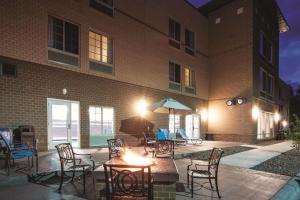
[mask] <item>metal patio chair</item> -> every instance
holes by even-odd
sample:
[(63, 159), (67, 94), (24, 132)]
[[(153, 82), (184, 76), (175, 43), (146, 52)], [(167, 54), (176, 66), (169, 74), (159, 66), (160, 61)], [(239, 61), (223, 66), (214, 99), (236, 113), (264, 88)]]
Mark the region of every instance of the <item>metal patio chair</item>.
[(155, 144), (155, 149), (153, 153), (153, 157), (164, 158), (174, 158), (174, 141), (172, 140), (157, 140)]
[[(33, 166), (33, 158), (35, 155), (36, 159), (36, 169), (38, 166), (38, 159), (37, 150), (33, 148), (31, 148), (27, 146), (15, 146), (12, 144), (11, 143), (10, 139), (2, 132), (4, 132), (3, 129), (1, 133), (0, 131), (0, 153), (2, 154), (1, 157), (6, 161), (7, 171), (7, 175), (10, 175), (11, 161), (13, 161), (13, 166), (15, 161), (15, 160), (25, 158), (29, 159), (28, 160), (28, 169), (32, 168)], [(15, 171), (19, 171), (26, 168), (24, 166), (23, 168), (19, 168)], [(30, 162), (30, 157), (31, 159), (31, 165)]]
[(140, 199), (146, 199), (153, 200), (153, 179), (151, 173), (151, 166), (122, 165), (118, 165), (104, 164), (105, 177), (106, 189), (106, 199), (131, 199), (135, 200)]
[(114, 157), (119, 157), (121, 155), (122, 151), (125, 146), (125, 143), (123, 139), (111, 139), (107, 140), (109, 152), (109, 159), (110, 159)]
[[(85, 194), (85, 188), (86, 174), (87, 172), (95, 169), (95, 163), (93, 159), (91, 154), (80, 154), (74, 153), (72, 146), (70, 143), (62, 143), (55, 146), (57, 150), (59, 156), (61, 168), (60, 186), (59, 187), (58, 191), (60, 192), (62, 188), (64, 181), (64, 177), (70, 177), (73, 182), (76, 174), (77, 177), (83, 176), (83, 189)], [(71, 176), (70, 176), (66, 173), (71, 173)], [(81, 156), (81, 158), (77, 157)]]
[(143, 132), (144, 140), (144, 149), (146, 153), (151, 152), (153, 153), (154, 149), (155, 151), (156, 138), (155, 134), (152, 132)]
[[(194, 163), (191, 157), (191, 164), (187, 166), (187, 182), (188, 188), (191, 183), (191, 195), (193, 199), (194, 187), (194, 179), (198, 178), (199, 179), (208, 179), (210, 184), (211, 190), (217, 192), (219, 198), (221, 198), (219, 191), (218, 184), (218, 172), (220, 160), (224, 151), (221, 149), (217, 148), (213, 148), (209, 158), (208, 163), (207, 165), (198, 164)], [(213, 181), (214, 179), (215, 183), (216, 190), (214, 190), (214, 188), (212, 184), (212, 179)]]

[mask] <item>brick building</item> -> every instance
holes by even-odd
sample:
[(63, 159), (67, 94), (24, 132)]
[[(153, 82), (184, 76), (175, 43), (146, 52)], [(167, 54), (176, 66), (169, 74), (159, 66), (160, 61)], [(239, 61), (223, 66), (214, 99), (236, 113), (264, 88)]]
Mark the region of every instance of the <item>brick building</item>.
[[(40, 151), (51, 149), (56, 142), (69, 141), (78, 147), (102, 146), (107, 138), (116, 137), (124, 137), (129, 144), (140, 144), (140, 137), (120, 132), (121, 121), (139, 115), (136, 107), (143, 101), (150, 105), (164, 98), (171, 97), (192, 108), (195, 114), (185, 116), (181, 115), (169, 116), (165, 114), (145, 112), (144, 118), (155, 124), (155, 129), (172, 127), (185, 128), (189, 136), (215, 139), (248, 142), (274, 138), (278, 122), (279, 103), (278, 50), (279, 33), (287, 31), (288, 27), (275, 1), (241, 0), (219, 1), (213, 0), (197, 10), (184, 0), (146, 1), (130, 0), (69, 0), (35, 1), (3, 0), (0, 6), (0, 97), (0, 127), (16, 128), (20, 125), (29, 124), (35, 127)], [(286, 108), (288, 100), (280, 103)], [(237, 97), (241, 97), (242, 101), (237, 101)], [(228, 107), (229, 103), (236, 104)]]

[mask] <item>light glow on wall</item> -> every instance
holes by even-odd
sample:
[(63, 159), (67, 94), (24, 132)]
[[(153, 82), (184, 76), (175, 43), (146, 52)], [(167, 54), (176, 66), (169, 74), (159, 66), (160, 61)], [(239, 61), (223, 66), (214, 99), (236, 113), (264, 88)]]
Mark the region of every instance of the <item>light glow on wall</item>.
[(257, 120), (259, 116), (260, 111), (259, 107), (255, 105), (254, 107), (253, 105), (252, 112), (252, 118), (253, 120)]
[(209, 107), (208, 114), (208, 119), (210, 123), (216, 122), (217, 121), (219, 116), (218, 117), (218, 113), (216, 109), (210, 108)]
[(274, 117), (274, 121), (277, 123), (280, 121), (281, 117), (279, 113), (277, 112), (275, 112)]
[(285, 120), (283, 120), (282, 123), (283, 128), (286, 128), (288, 126), (288, 122)]
[(206, 120), (207, 122), (208, 117), (208, 113), (206, 109), (202, 109), (200, 112), (201, 118), (201, 120), (205, 122)]
[(141, 99), (136, 103), (135, 108), (136, 112), (142, 117), (144, 116), (147, 110), (148, 104), (146, 100), (145, 99)]

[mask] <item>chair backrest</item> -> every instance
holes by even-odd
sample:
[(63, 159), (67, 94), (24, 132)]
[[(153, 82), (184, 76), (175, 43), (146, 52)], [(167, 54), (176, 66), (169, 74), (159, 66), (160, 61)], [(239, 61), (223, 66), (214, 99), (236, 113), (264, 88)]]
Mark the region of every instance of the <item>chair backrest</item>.
[(57, 150), (59, 157), (62, 170), (64, 169), (64, 166), (70, 163), (74, 165), (75, 165), (75, 158), (73, 149), (71, 144), (69, 143), (62, 143), (55, 146)]
[(9, 143), (7, 142), (7, 138), (3, 135), (5, 134), (0, 133), (0, 152), (3, 151), (5, 153), (10, 153), (11, 151)]
[(185, 130), (181, 128), (179, 130), (178, 128), (178, 133), (181, 138), (184, 139), (188, 140), (189, 139), (187, 135), (186, 134)]
[(224, 152), (222, 149), (218, 148), (213, 148), (210, 155), (209, 160), (208, 170), (213, 174), (214, 174), (216, 177), (218, 173), (218, 169), (221, 157)]
[[(5, 142), (9, 145), (13, 144), (13, 136), (12, 132), (10, 128), (0, 128), (0, 134)], [(4, 146), (5, 144), (2, 142), (4, 141), (0, 142), (0, 145)]]
[(169, 139), (170, 135), (169, 130), (167, 129), (158, 129), (164, 133), (166, 139)]
[(107, 140), (109, 152), (109, 159), (113, 158), (111, 157), (116, 157), (120, 156), (120, 154), (122, 150), (125, 147), (125, 143), (123, 139), (110, 139), (108, 140)]
[(174, 141), (170, 140), (158, 140), (156, 143), (155, 152), (155, 156), (158, 157), (165, 157), (174, 158)]
[(143, 197), (151, 200), (152, 192), (151, 194), (152, 186), (151, 166), (143, 166), (121, 165), (108, 165), (104, 164), (106, 188), (107, 199), (114, 199), (114, 197), (132, 197), (136, 198)]

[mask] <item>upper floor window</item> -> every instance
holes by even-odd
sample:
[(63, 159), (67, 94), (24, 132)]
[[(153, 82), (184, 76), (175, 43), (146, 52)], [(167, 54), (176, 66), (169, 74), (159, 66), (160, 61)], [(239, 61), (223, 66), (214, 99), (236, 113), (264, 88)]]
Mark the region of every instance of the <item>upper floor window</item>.
[(274, 94), (274, 80), (273, 76), (269, 74), (265, 71), (262, 68), (260, 71), (260, 91), (268, 95), (273, 96)]
[(260, 42), (259, 40), (260, 53), (268, 62), (272, 64), (273, 62), (273, 47), (270, 41), (266, 38), (265, 34), (261, 31), (260, 34)]
[(89, 34), (89, 57), (92, 61), (93, 60), (108, 64), (112, 64), (113, 62), (113, 56), (112, 43), (112, 39), (106, 36), (90, 31)]
[(172, 62), (169, 62), (169, 81), (173, 82), (178, 83), (180, 84), (181, 80), (181, 75), (180, 77), (181, 72), (180, 65)]
[(172, 19), (169, 19), (169, 44), (177, 48), (180, 48), (180, 33), (181, 31), (180, 24)]
[(185, 67), (185, 86), (188, 87), (194, 87), (195, 85), (195, 75), (194, 71), (187, 67)]
[(107, 15), (112, 16), (113, 16), (113, 10), (114, 4), (113, 0), (90, 0), (90, 6), (99, 11), (102, 12)]
[(79, 28), (78, 26), (73, 24), (54, 17), (49, 17), (48, 20), (48, 47), (74, 54), (78, 54), (79, 52)]
[(194, 33), (195, 32), (189, 31), (187, 28), (185, 31), (185, 44), (186, 48), (185, 49), (186, 53), (193, 55), (194, 55), (195, 42)]

